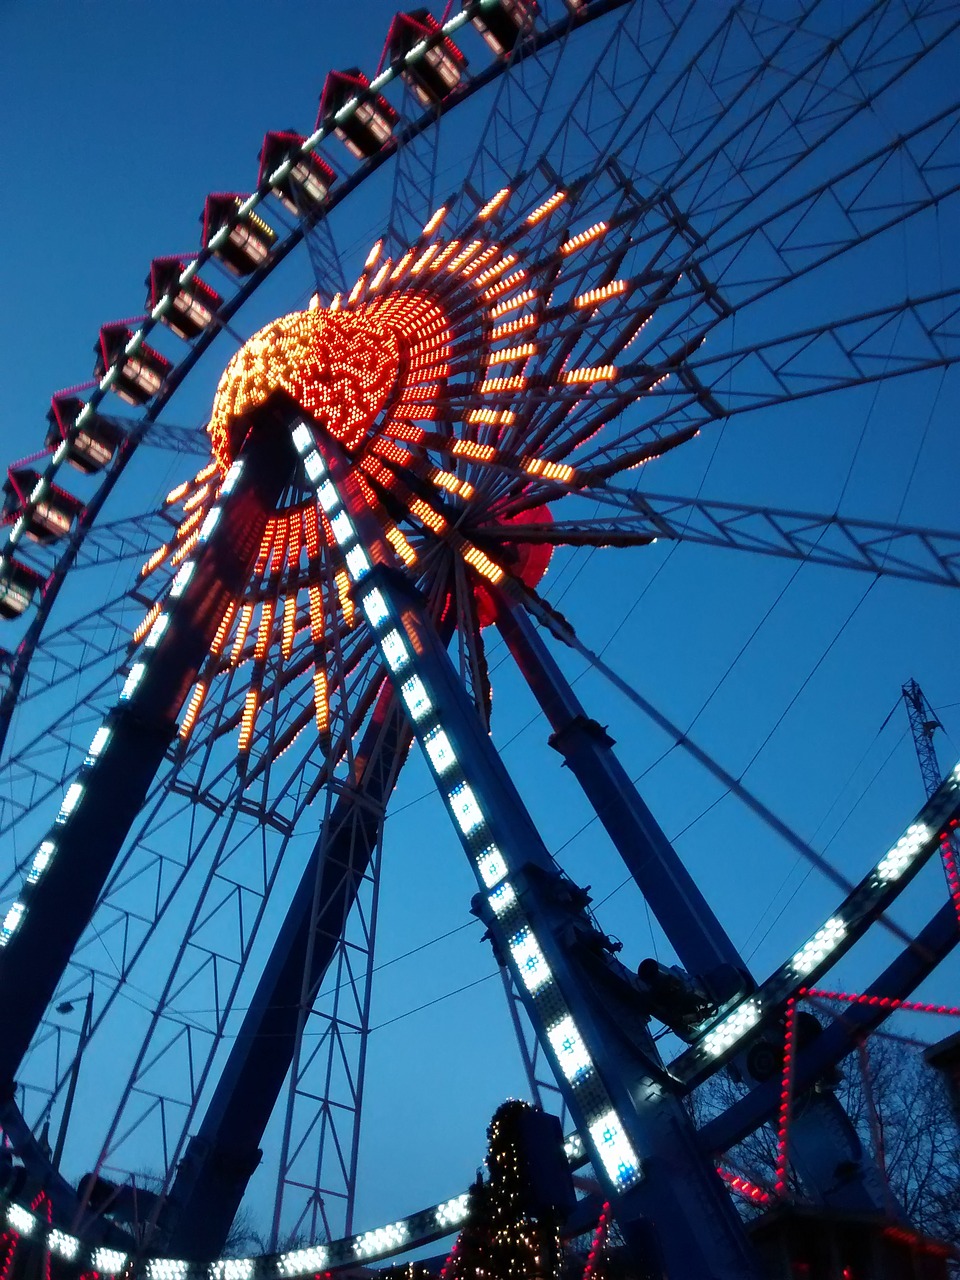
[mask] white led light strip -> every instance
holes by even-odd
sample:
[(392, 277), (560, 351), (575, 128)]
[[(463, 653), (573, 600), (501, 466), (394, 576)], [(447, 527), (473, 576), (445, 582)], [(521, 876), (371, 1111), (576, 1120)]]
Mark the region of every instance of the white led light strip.
[(502, 920), (516, 977), (532, 997), (549, 994), (555, 1036), (543, 1027), (559, 1068), (575, 1093), (584, 1088), (581, 1103), (600, 1162), (616, 1187), (627, 1188), (640, 1178), (640, 1162), (596, 1072), (595, 1067), (513, 885), (506, 879), (508, 864), (493, 839), (482, 804), (468, 779), (420, 674), (415, 671), (416, 659), (401, 622), (378, 586), (361, 589), (372, 567), (355, 525), (318, 450), (311, 429), (302, 421), (292, 431), (293, 441), (333, 531), (354, 586), (361, 588), (359, 602), (412, 719), (414, 730), (483, 886), (493, 890), (487, 898), (497, 919)]
[[(231, 1258), (202, 1263), (163, 1257), (145, 1258), (137, 1262), (118, 1249), (88, 1244), (56, 1227), (49, 1226), (27, 1208), (0, 1196), (0, 1208), (10, 1226), (20, 1235), (34, 1237), (59, 1257), (78, 1262), (81, 1270), (90, 1267), (105, 1277), (144, 1275), (148, 1280), (298, 1280), (328, 1268), (352, 1265), (359, 1256), (369, 1263), (406, 1247), (413, 1247), (452, 1233), (464, 1224), (470, 1213), (470, 1194), (466, 1192), (395, 1222), (359, 1234), (275, 1254)], [(564, 1140), (564, 1155), (574, 1168), (587, 1157), (580, 1135), (574, 1132)], [(598, 1138), (612, 1149), (608, 1159), (615, 1158), (616, 1131), (611, 1130), (608, 1143), (601, 1132)], [(600, 1116), (596, 1125), (612, 1123), (609, 1119)]]
[(901, 890), (905, 882), (939, 846), (939, 834), (960, 809), (960, 763), (947, 776), (914, 821), (847, 898), (802, 947), (749, 996), (729, 1010), (669, 1066), (672, 1074), (687, 1082), (701, 1071), (703, 1064), (730, 1053), (755, 1031), (767, 1016), (778, 1014), (788, 998), (838, 958)]
[[(145, 1258), (137, 1262), (121, 1251), (107, 1246), (89, 1245), (55, 1227), (49, 1226), (27, 1208), (0, 1197), (0, 1208), (12, 1228), (20, 1235), (35, 1237), (58, 1256), (79, 1262), (80, 1268), (91, 1267), (105, 1277), (144, 1275), (149, 1280), (298, 1280), (328, 1268), (349, 1266), (361, 1255), (367, 1263), (396, 1252), (404, 1246), (413, 1247), (455, 1232), (467, 1220), (470, 1210), (470, 1194), (464, 1193), (400, 1220), (356, 1235), (273, 1254), (224, 1259), (204, 1263), (161, 1257)], [(564, 1139), (564, 1154), (572, 1168), (582, 1164), (587, 1154), (580, 1135), (574, 1131)], [(614, 1159), (618, 1133), (611, 1129), (609, 1139), (601, 1132), (598, 1139), (612, 1150), (607, 1159)], [(608, 1117), (600, 1116), (595, 1126), (612, 1124)]]

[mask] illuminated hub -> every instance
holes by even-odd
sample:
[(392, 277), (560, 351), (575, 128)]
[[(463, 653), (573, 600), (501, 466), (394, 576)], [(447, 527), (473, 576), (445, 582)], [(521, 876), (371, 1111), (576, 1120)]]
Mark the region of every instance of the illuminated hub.
[(231, 360), (218, 386), (209, 427), (214, 453), (224, 471), (233, 457), (230, 423), (265, 400), (271, 392), (282, 388), (348, 448), (355, 448), (366, 435), (398, 386), (401, 358), (408, 360), (421, 353), (419, 343), (406, 338), (407, 326), (413, 334), (418, 323), (444, 325), (439, 307), (414, 295), (406, 295), (401, 306), (394, 302), (370, 305), (355, 312), (317, 310), (290, 314), (261, 329)]
[[(478, 198), (456, 215), (442, 204), (426, 219), (422, 231), (395, 258), (377, 241), (352, 287), (307, 309), (276, 318), (245, 343), (224, 369), (208, 425), (213, 460), (193, 479), (173, 488), (167, 502), (181, 517), (172, 537), (145, 560), (140, 577), (169, 582), (171, 573), (191, 567), (219, 519), (215, 510), (231, 489), (249, 414), (277, 391), (304, 410), (302, 468), (270, 514), (250, 578), (225, 607), (216, 627), (208, 660), (187, 695), (178, 731), (185, 744), (220, 703), (217, 676), (249, 664), (249, 691), (237, 713), (238, 757), (256, 758), (269, 703), (288, 687), (269, 664), (299, 662), (314, 716), (297, 720), (269, 749), (281, 752), (312, 725), (321, 736), (328, 732), (344, 695), (338, 670), (345, 633), (378, 620), (358, 608), (349, 583), (363, 567), (363, 549), (349, 546), (321, 491), (318, 502), (307, 496), (325, 452), (339, 446), (349, 456), (353, 494), (378, 520), (393, 561), (419, 580), (440, 571), (445, 581), (434, 585), (440, 612), (457, 609), (459, 625), (485, 627), (496, 620), (495, 587), (537, 589), (564, 540), (551, 511), (568, 492), (588, 491), (653, 454), (627, 453), (597, 465), (595, 481), (575, 460), (583, 450), (588, 460), (597, 451), (591, 441), (608, 421), (611, 390), (622, 370), (613, 362), (651, 314), (654, 284), (609, 278), (607, 259), (632, 233), (622, 210), (604, 220), (579, 214), (580, 193), (550, 187), (523, 195), (507, 186)], [(204, 223), (204, 242), (235, 271), (257, 270), (272, 252), (272, 232), (233, 193), (209, 197)], [(295, 134), (268, 134), (262, 155), (261, 178), (297, 209), (324, 201), (336, 175)], [(357, 72), (331, 73), (320, 114), (346, 141), (367, 155), (385, 144), (393, 123), (380, 99), (356, 101)], [(194, 276), (183, 286), (179, 260), (156, 260), (153, 295), (164, 319), (201, 330), (213, 321), (219, 302)], [(408, 15), (397, 19), (410, 77), (433, 76), (431, 92), (442, 96), (453, 84), (458, 54), (424, 18), (424, 30), (413, 30)], [(138, 652), (122, 697), (134, 692), (168, 614), (157, 599), (133, 635)], [(599, 335), (619, 308), (636, 309), (619, 321), (629, 340), (608, 346)], [(25, 610), (31, 598), (18, 582), (0, 609)], [(125, 387), (136, 373), (131, 360), (150, 362), (141, 343), (120, 371)], [(633, 398), (646, 394), (658, 362), (645, 363)], [(609, 363), (587, 365), (571, 353), (607, 350)], [(465, 611), (462, 577), (472, 590), (475, 608)], [(176, 601), (186, 579), (175, 576), (169, 597)]]

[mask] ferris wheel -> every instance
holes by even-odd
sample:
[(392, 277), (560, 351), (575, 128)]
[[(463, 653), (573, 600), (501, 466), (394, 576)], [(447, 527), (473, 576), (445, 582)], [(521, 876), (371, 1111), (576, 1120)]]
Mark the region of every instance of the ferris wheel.
[[(462, 847), (519, 1044), (520, 1087), (563, 1106), (571, 1162), (589, 1163), (627, 1238), (659, 1251), (670, 1277), (750, 1275), (749, 1249), (716, 1158), (764, 1123), (797, 1131), (796, 1162), (815, 1199), (857, 1209), (873, 1203), (867, 1164), (836, 1187), (805, 1149), (848, 1155), (842, 1112), (818, 1083), (932, 973), (960, 939), (960, 883), (951, 833), (960, 817), (960, 775), (954, 770), (855, 871), (822, 851), (659, 702), (656, 668), (617, 665), (599, 651), (590, 611), (631, 610), (676, 547), (716, 548), (716, 576), (736, 553), (925, 589), (960, 585), (958, 532), (791, 506), (795, 468), (830, 469), (829, 438), (850, 430), (847, 416), (914, 407), (942, 423), (955, 377), (960, 266), (949, 227), (957, 208), (957, 22), (937, 5), (863, 3), (848, 11), (591, 0), (468, 0), (457, 12), (398, 14), (367, 68), (329, 71), (313, 132), (267, 132), (254, 191), (210, 194), (197, 251), (150, 262), (145, 315), (100, 329), (94, 383), (56, 394), (28, 457), (9, 468), (0, 606), (9, 633), (0, 711), (2, 819), (8, 843), (0, 949), (0, 1056), (11, 1231), (41, 1236), (53, 1255), (112, 1277), (138, 1266), (157, 1280), (304, 1275), (377, 1260), (456, 1231), (468, 1209), (462, 1194), (385, 1225), (354, 1221), (381, 887), (391, 859), (390, 796), (412, 769), (434, 792), (433, 821)], [(753, 839), (761, 830), (814, 878), (813, 919), (781, 920), (777, 962), (757, 972), (643, 800), (629, 755), (612, 741), (639, 712), (644, 731), (696, 766), (699, 784), (736, 800)], [(561, 848), (578, 813), (606, 842), (654, 919), (664, 953), (630, 966)], [(752, 446), (781, 430), (810, 443), (775, 460), (764, 505), (711, 497), (707, 483), (718, 440), (741, 430)], [(496, 723), (515, 698), (532, 706), (566, 781), (546, 783), (544, 760), (510, 762)], [(797, 1004), (835, 966), (863, 954), (859, 999), (815, 1033)], [(226, 1261), (221, 1254), (248, 1187), (270, 1198), (266, 1251)], [(742, 1098), (697, 1132), (683, 1100), (732, 1064), (745, 1082)], [(59, 1172), (81, 1063), (98, 1077), (98, 1115), (84, 1117), (76, 1170)], [(884, 429), (913, 462), (926, 437), (917, 422)], [(171, 460), (175, 482), (149, 501), (158, 455)], [(696, 457), (686, 493), (662, 493), (660, 475), (678, 475)], [(177, 421), (195, 386), (203, 427)]]

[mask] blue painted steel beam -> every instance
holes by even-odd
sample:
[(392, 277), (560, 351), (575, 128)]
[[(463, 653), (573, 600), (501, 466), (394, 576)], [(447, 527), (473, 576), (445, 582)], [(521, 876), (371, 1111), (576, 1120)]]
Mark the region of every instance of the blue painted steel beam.
[[(724, 965), (734, 970), (740, 978), (740, 991), (745, 994), (754, 985), (744, 962), (613, 751), (614, 741), (603, 727), (589, 717), (523, 608), (510, 602), (503, 591), (496, 591), (496, 624), (527, 683), (552, 727), (551, 743), (564, 758), (686, 970), (709, 981), (709, 975)], [(731, 998), (737, 991), (717, 992), (720, 1002)]]
[(0, 951), (0, 1090), (8, 1090), (83, 931), (177, 728), (177, 716), (207, 652), (228, 601), (240, 594), (252, 569), (268, 517), (293, 473), (292, 456), (285, 433), (275, 430), (275, 408), (265, 406), (250, 417), (250, 430), (242, 450), (245, 464), (235, 488), (223, 505), (220, 519), (194, 557), (194, 568), (178, 598), (169, 601), (169, 620), (156, 646), (147, 653), (139, 683), (109, 712), (103, 727), (109, 734), (105, 747), (82, 767), (77, 779), (81, 796), (72, 809), (65, 803), (47, 838), (56, 850), (34, 884), (28, 881), (22, 894), (23, 915)]

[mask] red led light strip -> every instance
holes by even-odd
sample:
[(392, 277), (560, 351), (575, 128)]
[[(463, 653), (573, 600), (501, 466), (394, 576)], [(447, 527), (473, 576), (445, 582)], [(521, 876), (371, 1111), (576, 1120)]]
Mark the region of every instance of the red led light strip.
[(931, 1003), (910, 1001), (872, 995), (831, 991), (815, 988), (802, 988), (798, 993), (798, 997), (829, 999), (841, 1002), (885, 1008), (893, 1010), (902, 1009), (908, 1011), (929, 1013), (948, 1016), (960, 1017), (960, 1007), (940, 1005)]
[(743, 1197), (757, 1203), (768, 1204), (772, 1198), (769, 1192), (757, 1184), (718, 1165), (717, 1172), (726, 1185), (732, 1190)]
[(787, 1191), (787, 1179), (789, 1152), (789, 1127), (792, 1107), (793, 1071), (795, 1020), (797, 997), (790, 997), (786, 1006), (784, 1027), (785, 1031), (783, 1063), (781, 1077), (780, 1101), (778, 1114), (777, 1147), (774, 1193), (778, 1198), (785, 1198)]
[[(48, 1230), (52, 1224), (52, 1201), (45, 1191), (40, 1191), (30, 1205), (31, 1210), (41, 1219), (45, 1217)], [(51, 1258), (49, 1249), (44, 1249), (41, 1273), (42, 1280), (51, 1280)]]
[(597, 1270), (597, 1258), (605, 1245), (609, 1231), (610, 1217), (610, 1203), (604, 1201), (591, 1244), (583, 1274), (583, 1280), (589, 1280)]
[[(960, 870), (957, 859), (957, 850), (953, 837), (944, 831), (940, 836), (940, 844), (941, 856), (947, 881), (948, 890), (956, 912), (958, 922), (960, 922)], [(958, 826), (957, 819), (951, 819), (949, 826), (955, 830)]]
[(19, 1236), (16, 1232), (8, 1230), (0, 1234), (0, 1253), (2, 1253), (2, 1262), (0, 1262), (0, 1280), (8, 1280), (17, 1250)]

